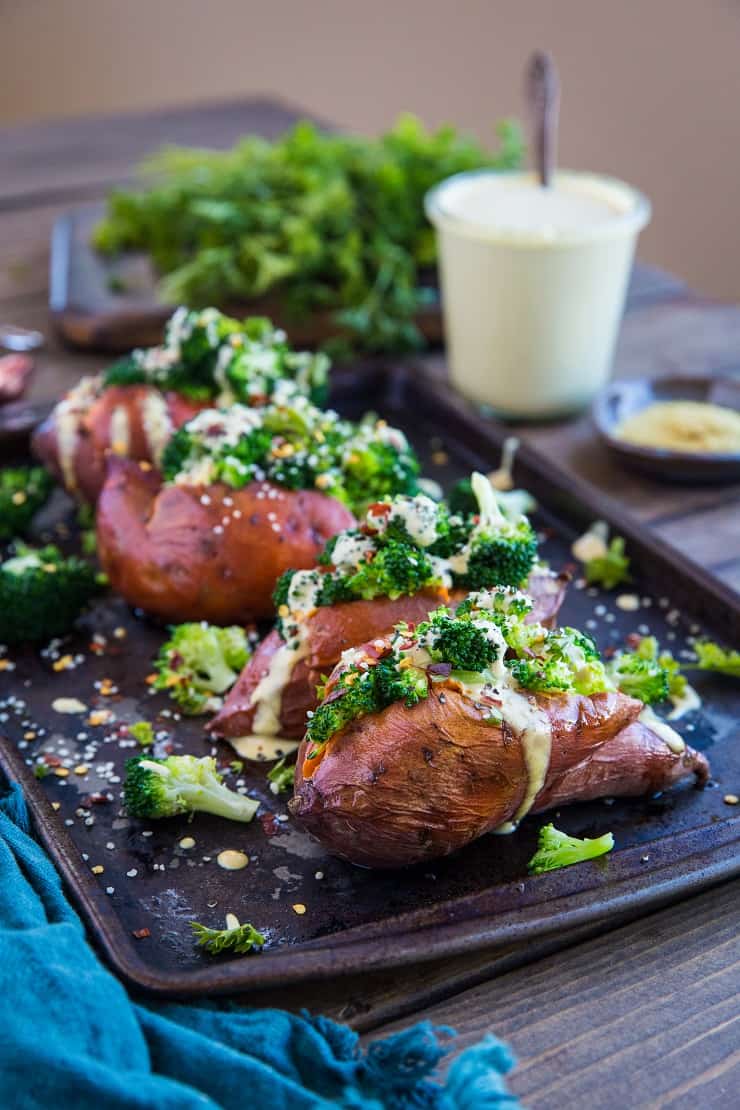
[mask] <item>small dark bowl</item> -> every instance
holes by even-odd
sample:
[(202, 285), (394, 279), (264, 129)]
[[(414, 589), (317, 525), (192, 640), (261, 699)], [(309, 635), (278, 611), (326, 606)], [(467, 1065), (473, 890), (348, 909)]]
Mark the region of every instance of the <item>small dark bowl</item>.
[(731, 454), (702, 453), (654, 448), (626, 442), (616, 437), (615, 430), (624, 419), (656, 402), (675, 401), (709, 402), (740, 411), (740, 379), (706, 376), (696, 377), (670, 377), (651, 379), (646, 378), (613, 382), (596, 398), (592, 411), (594, 422), (605, 444), (616, 459), (629, 467), (658, 478), (678, 482), (725, 482), (740, 480), (740, 452)]

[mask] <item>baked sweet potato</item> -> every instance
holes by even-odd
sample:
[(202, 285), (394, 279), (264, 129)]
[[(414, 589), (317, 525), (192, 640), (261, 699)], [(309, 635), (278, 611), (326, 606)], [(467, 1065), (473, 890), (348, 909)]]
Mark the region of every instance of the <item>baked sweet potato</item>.
[(157, 464), (164, 448), (174, 432), (205, 406), (206, 402), (194, 402), (175, 392), (164, 392), (144, 384), (103, 387), (100, 378), (89, 378), (84, 380), (60, 402), (33, 435), (32, 450), (69, 492), (83, 501), (96, 502), (105, 480), (108, 453)]
[(219, 482), (207, 487), (183, 484), (162, 484), (160, 474), (148, 464), (112, 456), (108, 476), (98, 501), (97, 528), (99, 558), (113, 588), (131, 604), (169, 621), (205, 620), (220, 624), (240, 623), (268, 617), (273, 613), (272, 593), (277, 578), (288, 568), (312, 566), (329, 537), (353, 525), (354, 517), (342, 503), (317, 491), (292, 491), (268, 482), (252, 482), (237, 490)]
[[(444, 604), (454, 608), (467, 594), (462, 590), (426, 589), (414, 595), (405, 595), (396, 599), (382, 598), (344, 602), (315, 609), (304, 621), (306, 654), (295, 662), (279, 697), (276, 713), (280, 737), (299, 740), (304, 734), (307, 713), (317, 705), (316, 688), (323, 677), (331, 673), (345, 650), (386, 634), (399, 620), (414, 624), (424, 619), (432, 609)], [(226, 699), (222, 708), (206, 728), (215, 735), (227, 738), (240, 737), (255, 732), (255, 718), (260, 707), (259, 701), (253, 699), (256, 688), (269, 672), (284, 642), (276, 628), (261, 642)], [(535, 570), (526, 587), (536, 604), (528, 619), (551, 625), (562, 603), (568, 581), (568, 577)]]
[[(332, 853), (361, 866), (384, 868), (412, 864), (452, 853), (476, 838), (511, 822), (524, 803), (531, 783), (525, 741), (505, 721), (500, 728), (484, 722), (479, 708), (459, 691), (445, 685), (411, 708), (397, 701), (379, 713), (355, 719), (327, 742), (314, 759), (307, 758), (312, 745), (305, 739), (299, 750), (291, 813)], [(590, 697), (533, 695), (537, 708), (545, 714), (551, 729), (551, 746), (547, 769), (527, 812), (597, 797), (639, 794), (661, 790), (691, 773), (700, 784), (707, 780), (708, 766), (704, 756), (689, 748), (675, 753), (662, 738), (638, 720), (643, 703), (619, 693), (600, 693)]]

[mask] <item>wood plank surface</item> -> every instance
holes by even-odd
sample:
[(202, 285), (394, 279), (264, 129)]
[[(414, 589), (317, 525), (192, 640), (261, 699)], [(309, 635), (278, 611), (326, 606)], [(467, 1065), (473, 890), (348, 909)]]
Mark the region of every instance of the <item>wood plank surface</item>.
[[(378, 975), (312, 985), (287, 996), (279, 991), (244, 1000), (247, 1005), (307, 1006), (380, 1034), (420, 1016), (458, 1027), (466, 1044), (490, 1029), (511, 1041), (521, 1061), (512, 1085), (531, 1108), (727, 1107), (736, 1103), (740, 1064), (737, 997), (740, 993), (739, 911), (740, 882), (733, 882), (651, 916), (596, 937), (581, 931), (521, 949), (515, 947)], [(71, 202), (101, 196), (112, 183), (129, 179), (135, 162), (165, 141), (224, 147), (253, 129), (272, 136), (291, 124), (299, 113), (270, 101), (245, 101), (108, 118), (75, 120), (0, 130), (0, 321), (41, 329), (48, 335), (32, 390), (33, 399), (50, 399), (108, 360), (65, 350), (51, 331), (47, 302), (48, 234), (54, 218)], [(740, 542), (737, 532), (739, 487), (675, 487), (636, 477), (616, 467), (595, 438), (587, 415), (578, 420), (516, 429), (554, 459), (614, 497), (680, 549), (705, 563), (722, 579), (740, 590)], [(672, 276), (638, 267), (631, 286), (629, 310), (621, 332), (615, 369), (617, 375), (740, 371), (740, 308), (703, 302)], [(430, 373), (440, 372), (439, 356), (427, 358)]]
[[(592, 1110), (654, 1108), (709, 1110), (736, 1106), (740, 1079), (740, 1012), (737, 1001), (740, 984), (740, 883), (733, 882), (608, 934), (505, 974), (415, 1014), (415, 1018), (458, 1029), (457, 1049), (473, 1043), (491, 1030), (510, 1043), (520, 1061), (510, 1085), (530, 1110), (588, 1107)], [(403, 1025), (396, 1023), (374, 1030), (373, 1036), (394, 1032)]]

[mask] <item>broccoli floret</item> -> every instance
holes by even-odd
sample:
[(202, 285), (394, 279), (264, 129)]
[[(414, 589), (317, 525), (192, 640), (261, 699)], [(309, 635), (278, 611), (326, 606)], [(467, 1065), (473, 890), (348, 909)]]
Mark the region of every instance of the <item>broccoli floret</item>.
[(418, 476), (420, 472), (420, 465), (414, 453), (407, 444), (397, 446), (377, 441), (371, 441), (362, 445), (350, 444), (350, 450), (346, 452), (343, 467), (343, 483), (346, 501), (358, 516), (371, 504), (389, 496), (400, 494), (413, 495), (418, 492)]
[(124, 803), (130, 815), (140, 818), (154, 819), (165, 818), (185, 813), (204, 812), (241, 822), (251, 821), (259, 806), (259, 802), (230, 790), (224, 785), (214, 758), (180, 755), (158, 760), (140, 756), (127, 760), (124, 790)]
[(378, 549), (372, 559), (361, 564), (355, 573), (345, 580), (345, 587), (351, 595), (369, 600), (382, 595), (394, 599), (405, 594), (413, 594), (424, 588), (434, 577), (432, 565), (424, 552), (416, 546), (390, 539)]
[(39, 642), (66, 634), (99, 587), (95, 570), (85, 561), (75, 556), (65, 556), (53, 545), (36, 550), (23, 546), (17, 546), (17, 554), (0, 565), (0, 642), (8, 644), (26, 641)]
[(455, 584), (471, 590), (492, 588), (498, 585), (520, 586), (528, 577), (537, 557), (537, 536), (528, 521), (521, 520), (515, 524), (506, 523), (499, 532), (483, 533), (476, 537), (473, 543), (466, 572), (453, 575)]
[(284, 792), (288, 792), (293, 789), (295, 773), (295, 765), (286, 766), (284, 757), (276, 763), (267, 773), (267, 778), (270, 784), (270, 789), (272, 793), (277, 795)]
[(710, 671), (740, 678), (740, 651), (721, 648), (718, 644), (708, 641), (696, 641), (693, 646), (698, 660), (697, 667), (701, 670)]
[(589, 560), (584, 564), (584, 572), (586, 580), (589, 584), (602, 586), (606, 589), (612, 589), (621, 584), (631, 581), (630, 568), (630, 559), (625, 553), (625, 540), (618, 536), (613, 538), (609, 544), (605, 554)]
[[(498, 656), (498, 647), (486, 636), (484, 631), (466, 618), (459, 619), (443, 615), (444, 611), (438, 611), (428, 625), (432, 656), (451, 664), (455, 671), (484, 672)], [(425, 635), (427, 624), (420, 624), (417, 629), (417, 635)]]
[[(688, 684), (686, 677), (680, 672), (680, 665), (670, 652), (666, 650), (661, 651), (657, 639), (653, 636), (646, 636), (641, 639), (633, 652), (624, 652), (616, 657), (612, 665), (622, 671), (626, 667), (633, 669), (635, 674), (662, 674), (665, 686), (663, 697), (679, 698), (685, 693)], [(620, 681), (615, 678), (620, 689), (627, 693), (632, 693)], [(638, 692), (633, 695), (650, 704)], [(658, 679), (654, 683), (657, 690)], [(656, 697), (652, 700), (662, 700)], [(650, 686), (645, 692), (649, 692)], [(644, 666), (640, 667), (641, 662)]]
[[(386, 659), (364, 671), (353, 665), (341, 675), (333, 690), (314, 712), (308, 723), (307, 736), (315, 748), (326, 742), (355, 718), (378, 712), (395, 701), (402, 700), (410, 708), (428, 695), (428, 681), (425, 673), (414, 667), (399, 668), (392, 659)], [(310, 751), (307, 758), (313, 758)]]
[[(510, 647), (520, 653), (518, 658), (507, 660), (507, 665), (519, 685), (536, 692), (550, 693), (573, 692), (587, 696), (615, 688), (591, 638), (567, 626), (548, 633), (540, 626), (520, 625), (508, 639)], [(537, 639), (532, 642), (533, 651), (526, 642), (528, 634)], [(523, 633), (523, 637), (517, 636), (516, 632)]]
[(539, 874), (564, 867), (606, 854), (614, 847), (613, 834), (609, 832), (595, 839), (581, 839), (570, 836), (556, 829), (552, 823), (540, 828), (537, 851), (528, 864), (528, 869), (531, 874)]
[(219, 696), (232, 686), (250, 656), (246, 633), (239, 627), (220, 628), (203, 623), (184, 623), (171, 629), (171, 638), (163, 645), (154, 664), (157, 674), (153, 684), (155, 689), (167, 691), (186, 715), (196, 715), (216, 710), (221, 704)]
[(377, 708), (382, 709), (396, 701), (403, 700), (408, 709), (428, 696), (428, 680), (424, 671), (412, 666), (400, 668), (389, 658), (380, 661), (372, 672), (375, 684)]
[(623, 693), (639, 699), (645, 704), (650, 704), (668, 699), (669, 693), (669, 677), (665, 669), (654, 658), (644, 658), (634, 652), (623, 652), (616, 655), (607, 666), (608, 673), (616, 685)]
[(255, 949), (261, 948), (265, 943), (265, 937), (250, 923), (240, 924), (234, 914), (228, 914), (226, 918), (226, 928), (220, 930), (207, 927), (194, 921), (190, 923), (195, 937), (196, 944), (211, 955), (217, 955), (225, 951), (231, 951), (237, 954), (246, 954)]
[(19, 467), (0, 470), (0, 541), (6, 541), (16, 537), (25, 535), (35, 514), (47, 501), (55, 484), (49, 473), (42, 467)]
[(148, 747), (154, 744), (154, 730), (151, 723), (143, 720), (127, 725), (128, 734), (135, 739), (140, 746)]
[(307, 736), (313, 745), (321, 745), (353, 719), (376, 712), (378, 704), (375, 680), (371, 670), (363, 672), (353, 666), (341, 675), (328, 700), (322, 702), (314, 712), (308, 723)]

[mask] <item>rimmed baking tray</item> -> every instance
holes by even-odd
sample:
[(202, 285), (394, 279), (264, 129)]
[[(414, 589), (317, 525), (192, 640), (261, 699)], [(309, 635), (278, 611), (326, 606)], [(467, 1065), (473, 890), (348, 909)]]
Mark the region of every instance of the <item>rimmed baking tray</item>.
[[(711, 674), (696, 678), (703, 706), (680, 723), (687, 741), (706, 752), (712, 764), (713, 782), (704, 792), (687, 785), (658, 798), (594, 802), (557, 811), (558, 825), (579, 836), (613, 831), (617, 849), (604, 859), (535, 878), (525, 874), (542, 818), (529, 818), (514, 837), (486, 836), (450, 859), (406, 870), (374, 874), (332, 859), (288, 818), (284, 799), (270, 794), (262, 766), (246, 767), (240, 779), (264, 804), (250, 827), (202, 817), (141, 824), (120, 812), (120, 783), (129, 749), (121, 746), (117, 725), (145, 718), (186, 751), (207, 752), (201, 720), (172, 722), (164, 696), (149, 694), (145, 679), (164, 634), (161, 628), (133, 614), (118, 598), (104, 597), (60, 651), (72, 657), (73, 669), (58, 670), (36, 651), (10, 652), (15, 669), (0, 672), (0, 766), (8, 777), (23, 783), (39, 836), (56, 863), (99, 948), (117, 973), (132, 985), (163, 996), (212, 995), (405, 964), (536, 936), (652, 908), (740, 872), (740, 817), (722, 798), (740, 787), (740, 697), (733, 681)], [(561, 471), (542, 455), (523, 445), (515, 457), (514, 480), (536, 496), (545, 555), (556, 568), (569, 562), (571, 541), (597, 517), (626, 538), (640, 608), (626, 613), (615, 604), (615, 595), (572, 587), (562, 610), (563, 622), (590, 629), (603, 649), (620, 644), (630, 632), (652, 633), (680, 656), (691, 636), (702, 632), (730, 644), (740, 643), (740, 598), (649, 532), (608, 499)], [(446, 487), (474, 467), (490, 470), (498, 464), (506, 431), (414, 366), (393, 370), (370, 366), (337, 376), (334, 403), (347, 416), (372, 408), (405, 429), (423, 457), (425, 472)], [(213, 960), (192, 946), (190, 920), (220, 927), (228, 911), (266, 931), (269, 943), (261, 954)], [(30, 767), (43, 751), (57, 757), (70, 773), (36, 780)], [(243, 850), (250, 858), (244, 871), (226, 872), (215, 859), (226, 848)], [(77, 697), (87, 709), (75, 715), (58, 714), (51, 705), (59, 697)], [(70, 509), (62, 500), (44, 523), (49, 531)], [(109, 709), (115, 720), (90, 724), (90, 711)], [(109, 697), (99, 691), (102, 678), (115, 690)], [(89, 648), (96, 633), (102, 639), (99, 654)]]

